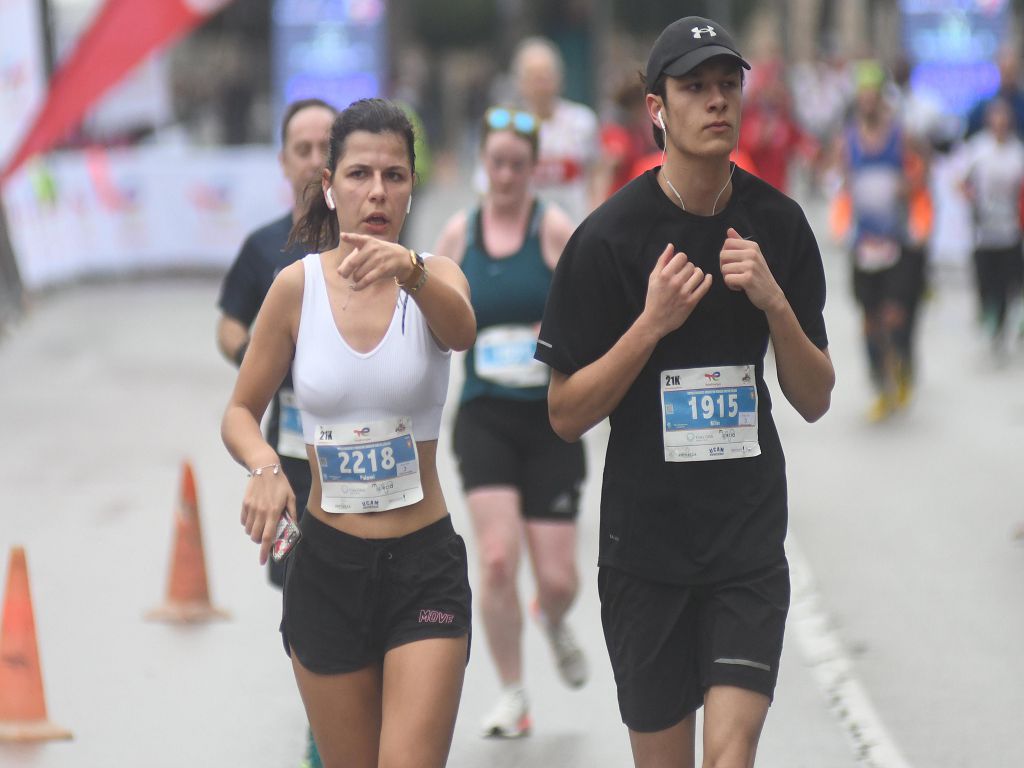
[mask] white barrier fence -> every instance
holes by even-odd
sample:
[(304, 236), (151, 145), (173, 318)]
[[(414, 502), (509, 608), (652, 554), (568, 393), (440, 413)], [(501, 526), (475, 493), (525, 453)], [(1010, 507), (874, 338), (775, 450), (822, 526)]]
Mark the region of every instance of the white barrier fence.
[[(226, 269), (250, 230), (283, 214), (290, 206), (290, 190), (282, 177), (273, 146), (223, 148), (154, 147), (57, 152), (21, 170), (3, 189), (9, 232), (23, 284), (30, 291), (93, 275), (113, 275), (172, 269)], [(970, 212), (956, 186), (963, 172), (961, 153), (937, 159), (933, 167), (932, 189), (936, 216), (930, 251), (934, 267), (961, 269), (970, 262), (971, 240)]]
[(113, 275), (165, 269), (226, 268), (249, 231), (289, 210), (291, 193), (280, 172), (274, 147), (264, 146), (230, 148), (144, 147), (58, 152), (25, 167), (4, 187), (3, 194), (11, 239), (23, 283), (31, 291), (89, 275)]

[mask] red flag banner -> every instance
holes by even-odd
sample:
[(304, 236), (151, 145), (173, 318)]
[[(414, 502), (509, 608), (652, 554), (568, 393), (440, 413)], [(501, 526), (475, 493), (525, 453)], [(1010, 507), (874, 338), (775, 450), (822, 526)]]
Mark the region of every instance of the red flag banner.
[(229, 0), (107, 0), (72, 52), (54, 74), (44, 103), (0, 177), (0, 182), (6, 181), (27, 159), (51, 148), (79, 124), (91, 106), (148, 55), (184, 35), (210, 15), (227, 4)]

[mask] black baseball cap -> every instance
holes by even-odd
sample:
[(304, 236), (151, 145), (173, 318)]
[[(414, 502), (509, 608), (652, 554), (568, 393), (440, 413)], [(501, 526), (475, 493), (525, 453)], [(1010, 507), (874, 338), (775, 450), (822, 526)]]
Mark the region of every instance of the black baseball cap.
[(705, 61), (716, 56), (729, 56), (748, 71), (752, 67), (742, 58), (730, 33), (717, 22), (698, 16), (689, 16), (677, 20), (664, 29), (655, 42), (650, 53), (645, 74), (647, 92), (651, 90), (662, 75), (677, 77), (686, 74)]

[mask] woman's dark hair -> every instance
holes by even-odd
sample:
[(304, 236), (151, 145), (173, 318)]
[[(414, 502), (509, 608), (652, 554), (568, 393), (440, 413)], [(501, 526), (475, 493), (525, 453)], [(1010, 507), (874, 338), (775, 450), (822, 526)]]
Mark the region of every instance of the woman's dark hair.
[[(378, 98), (369, 98), (356, 101), (337, 115), (331, 127), (326, 167), (332, 178), (339, 162), (345, 151), (345, 144), (349, 135), (357, 130), (376, 134), (394, 133), (403, 138), (407, 148), (411, 172), (415, 176), (415, 135), (413, 125), (401, 107), (390, 101)], [(319, 176), (304, 192), (303, 201), (307, 204), (304, 213), (290, 231), (287, 247), (297, 244), (304, 246), (311, 252), (334, 248), (339, 242), (339, 225), (335, 213), (328, 208), (321, 190), (321, 180)]]

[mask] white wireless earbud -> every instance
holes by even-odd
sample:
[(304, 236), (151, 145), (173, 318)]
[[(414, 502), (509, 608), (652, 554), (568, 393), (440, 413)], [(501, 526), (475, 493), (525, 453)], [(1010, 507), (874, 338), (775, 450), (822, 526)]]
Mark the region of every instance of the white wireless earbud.
[(664, 121), (662, 116), (662, 112), (663, 111), (659, 110), (657, 117), (661, 128), (663, 132), (667, 132), (666, 130)]
[(333, 193), (331, 189), (328, 189), (325, 194), (325, 198), (327, 206), (330, 210), (335, 210), (336, 206), (333, 197)]
[(407, 215), (411, 212), (411, 208), (412, 196), (410, 193), (410, 195), (407, 202), (407, 207), (406, 211)]

